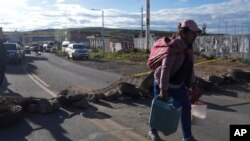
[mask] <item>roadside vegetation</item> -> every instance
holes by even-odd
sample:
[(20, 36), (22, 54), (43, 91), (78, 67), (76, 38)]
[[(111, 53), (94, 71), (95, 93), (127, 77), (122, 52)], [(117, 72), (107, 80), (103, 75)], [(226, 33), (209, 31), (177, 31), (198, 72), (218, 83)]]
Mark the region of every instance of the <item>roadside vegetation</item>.
[[(106, 61), (114, 61), (121, 62), (142, 63), (146, 63), (148, 59), (150, 53), (147, 53), (146, 51), (135, 49), (133, 49), (133, 50), (129, 52), (123, 51), (113, 52), (115, 53), (107, 52), (103, 53), (103, 52), (98, 50), (92, 51), (91, 50), (89, 58), (91, 59), (94, 59)], [(230, 62), (236, 62), (243, 63), (249, 65), (250, 65), (250, 61), (248, 60), (244, 60), (239, 57), (234, 58), (226, 56), (224, 57), (219, 57), (221, 60), (222, 62), (222, 60)], [(202, 55), (198, 53), (195, 53), (195, 63), (211, 60), (218, 59), (218, 57), (209, 57)], [(66, 56), (66, 53), (64, 53), (61, 51), (57, 51), (55, 54), (58, 56)]]
[(113, 53), (94, 52), (91, 52), (90, 54), (90, 58), (93, 59), (100, 59), (106, 61), (122, 61), (139, 62), (147, 62), (147, 60), (149, 55), (150, 54), (145, 52), (147, 51), (141, 51), (137, 49), (135, 49), (130, 52), (121, 51)]

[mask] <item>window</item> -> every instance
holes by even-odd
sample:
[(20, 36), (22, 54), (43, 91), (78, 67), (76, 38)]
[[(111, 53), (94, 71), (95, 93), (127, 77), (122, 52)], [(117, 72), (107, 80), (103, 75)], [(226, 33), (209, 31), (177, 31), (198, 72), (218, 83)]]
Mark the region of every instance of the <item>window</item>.
[(6, 49), (7, 50), (17, 50), (16, 44), (4, 44), (4, 46)]
[(81, 45), (73, 45), (73, 48), (76, 49), (80, 49), (87, 48), (85, 46)]

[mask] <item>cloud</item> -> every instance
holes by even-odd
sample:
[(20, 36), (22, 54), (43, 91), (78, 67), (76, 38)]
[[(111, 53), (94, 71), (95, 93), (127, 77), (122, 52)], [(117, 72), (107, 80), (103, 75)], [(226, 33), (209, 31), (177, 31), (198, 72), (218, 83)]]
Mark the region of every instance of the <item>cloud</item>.
[(66, 1), (64, 0), (56, 0), (56, 3), (64, 3)]
[[(151, 13), (151, 21), (153, 21), (156, 23), (163, 23), (167, 29), (172, 30), (173, 30), (174, 25), (173, 25), (175, 22), (175, 30), (177, 25), (177, 24), (185, 19), (194, 19), (201, 26), (204, 22), (205, 24), (206, 22), (208, 31), (216, 31), (214, 28), (225, 28), (227, 22), (231, 26), (236, 24), (240, 25), (243, 23), (249, 23), (250, 19), (250, 4), (248, 1), (244, 0), (230, 0), (232, 1), (216, 4), (212, 4), (202, 5), (198, 7), (190, 8), (167, 9), (165, 9), (157, 11)], [(222, 25), (219, 27), (219, 23), (220, 24)]]
[(180, 2), (188, 2), (188, 0), (177, 0)]
[[(24, 30), (47, 28), (83, 27), (102, 26), (102, 12), (95, 10), (95, 11), (75, 3), (69, 3), (63, 0), (53, 0), (53, 4), (51, 0), (45, 0), (40, 2), (35, 2), (31, 0), (24, 0), (12, 1), (10, 0), (1, 2), (0, 9), (1, 7), (0, 15), (1, 19), (0, 26), (2, 26), (4, 30), (13, 30), (17, 29)], [(197, 7), (167, 9), (162, 9), (155, 11), (151, 11), (151, 22), (150, 29), (167, 30), (176, 30), (177, 24), (186, 19), (194, 19), (201, 26), (206, 22), (208, 31), (218, 31), (219, 25), (220, 23), (221, 28), (225, 28), (225, 24), (227, 24), (229, 28), (234, 28), (235, 25), (240, 26), (250, 23), (250, 5), (249, 0), (233, 0), (221, 3), (202, 5)], [(104, 13), (104, 17), (105, 27), (122, 28), (135, 28), (140, 29), (141, 19), (141, 13), (131, 13), (131, 12), (118, 9), (103, 9)], [(186, 2), (189, 0), (178, 0), (182, 2)], [(145, 22), (145, 15), (144, 20)]]

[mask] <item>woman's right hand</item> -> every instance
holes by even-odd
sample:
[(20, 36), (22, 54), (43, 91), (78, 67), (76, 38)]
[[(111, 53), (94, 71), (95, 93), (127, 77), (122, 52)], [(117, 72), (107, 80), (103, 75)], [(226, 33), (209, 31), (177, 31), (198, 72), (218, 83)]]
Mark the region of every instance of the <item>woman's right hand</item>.
[(168, 97), (168, 95), (167, 90), (161, 89), (160, 88), (160, 92), (159, 96), (163, 101), (163, 99), (167, 99)]

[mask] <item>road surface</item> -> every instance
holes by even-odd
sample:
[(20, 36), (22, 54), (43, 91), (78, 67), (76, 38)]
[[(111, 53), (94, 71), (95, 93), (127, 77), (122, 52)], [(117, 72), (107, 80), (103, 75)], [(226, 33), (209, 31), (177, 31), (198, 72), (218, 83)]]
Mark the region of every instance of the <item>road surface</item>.
[[(25, 119), (18, 124), (13, 126), (0, 129), (1, 140), (7, 141), (11, 140), (24, 141), (37, 141), (41, 140), (52, 141), (67, 141), (71, 140), (76, 141), (141, 141), (148, 140), (147, 136), (148, 128), (148, 118), (150, 110), (151, 99), (136, 99), (125, 97), (121, 99), (110, 101), (101, 101), (97, 104), (93, 104), (88, 110), (82, 110), (70, 108), (66, 109), (62, 109), (57, 112), (46, 114), (31, 114), (25, 115)], [(61, 90), (69, 87), (80, 86), (92, 89), (102, 88), (119, 79), (120, 75), (102, 70), (96, 70), (79, 65), (79, 63), (74, 63), (50, 54), (42, 54), (42, 56), (34, 56), (33, 54), (26, 57), (26, 62), (22, 65), (8, 65), (5, 85), (1, 89), (2, 95), (25, 96), (31, 96), (49, 98), (53, 97)], [(193, 135), (200, 141), (229, 141), (229, 124), (250, 124), (250, 101), (246, 99), (237, 98), (221, 95), (217, 93), (207, 93), (202, 96), (201, 100), (208, 104), (207, 117), (204, 125), (193, 124)], [(179, 127), (177, 132), (167, 137), (161, 135), (164, 140), (176, 141), (181, 140), (181, 129)]]

